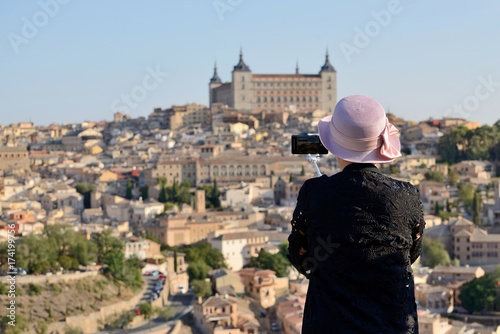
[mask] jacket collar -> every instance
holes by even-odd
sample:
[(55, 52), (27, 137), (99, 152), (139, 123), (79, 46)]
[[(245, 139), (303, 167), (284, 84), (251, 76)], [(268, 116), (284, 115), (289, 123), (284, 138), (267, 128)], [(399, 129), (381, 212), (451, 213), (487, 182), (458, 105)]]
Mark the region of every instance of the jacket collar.
[(353, 163), (351, 164), (350, 164), (345, 167), (344, 168), (342, 172), (362, 171), (370, 171), (382, 174), (380, 170), (373, 164), (369, 163)]

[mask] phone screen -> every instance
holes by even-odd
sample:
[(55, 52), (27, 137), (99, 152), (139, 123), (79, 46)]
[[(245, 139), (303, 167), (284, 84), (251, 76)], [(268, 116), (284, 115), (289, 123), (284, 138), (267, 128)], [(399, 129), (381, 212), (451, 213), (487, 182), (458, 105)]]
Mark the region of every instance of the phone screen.
[(328, 150), (325, 148), (321, 142), (318, 134), (309, 134), (305, 135), (292, 135), (292, 154), (327, 154)]

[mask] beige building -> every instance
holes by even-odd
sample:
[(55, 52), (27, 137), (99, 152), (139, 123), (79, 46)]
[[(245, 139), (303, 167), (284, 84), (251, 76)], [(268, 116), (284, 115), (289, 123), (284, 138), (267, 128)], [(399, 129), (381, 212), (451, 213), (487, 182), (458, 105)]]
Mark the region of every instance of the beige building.
[(228, 270), (229, 269), (217, 269), (212, 271), (208, 274), (212, 284), (213, 291), (215, 291), (221, 295), (228, 294), (235, 297), (240, 297), (245, 295), (245, 288), (243, 284), (242, 280), (239, 274)]
[(252, 316), (243, 316), (238, 313), (238, 303), (236, 298), (225, 295), (221, 296), (217, 295), (208, 298), (203, 302), (201, 296), (194, 305), (193, 314), (196, 327), (204, 334), (258, 334), (258, 324)]
[(5, 169), (12, 168), (21, 168), (26, 170), (29, 169), (29, 154), (26, 147), (10, 147), (0, 146), (0, 174), (2, 174)]
[(473, 280), (474, 278), (478, 278), (484, 275), (485, 271), (481, 267), (477, 266), (465, 266), (437, 266), (431, 270), (430, 279), (433, 284), (445, 285), (460, 282)]
[(62, 144), (65, 151), (81, 151), (89, 149), (98, 143), (102, 140), (102, 134), (96, 130), (88, 128), (89, 129), (78, 130), (70, 133), (66, 135), (62, 138)]
[(492, 225), (500, 224), (500, 181), (497, 181), (494, 185), (494, 201), (493, 205), (488, 205), (487, 208), (487, 214), (489, 223)]
[(425, 284), (415, 286), (415, 298), (419, 306), (419, 307), (431, 309), (440, 309), (446, 312), (447, 309), (451, 306), (453, 306), (453, 290), (447, 288), (442, 286), (433, 286)]
[(463, 161), (459, 163), (452, 165), (450, 168), (455, 170), (462, 176), (472, 179), (477, 179), (490, 180), (491, 178), (496, 176), (496, 167), (494, 163), (485, 161), (475, 161), (477, 160), (472, 161), (468, 160), (469, 161)]
[[(179, 293), (184, 293), (188, 291), (189, 285), (189, 277), (187, 271), (188, 264), (185, 260), (185, 254), (178, 251), (176, 255), (171, 251), (166, 251), (167, 267), (167, 279), (169, 290), (169, 294), (172, 295)], [(177, 260), (177, 270), (175, 270), (175, 263)]]
[(331, 64), (327, 52), (325, 62), (318, 74), (301, 74), (297, 65), (295, 74), (253, 74), (242, 58), (244, 53), (240, 52), (239, 62), (233, 69), (231, 82), (223, 83), (218, 74), (216, 65), (214, 69), (214, 74), (209, 83), (209, 96), (210, 104), (221, 103), (242, 111), (255, 111), (266, 110), (279, 112), (294, 109), (298, 111), (311, 111), (321, 109), (332, 114), (337, 101), (337, 94), (336, 71)]
[(193, 103), (179, 106), (173, 106), (167, 109), (155, 108), (152, 114), (149, 115), (148, 120), (150, 122), (157, 122), (162, 129), (177, 129), (184, 126), (197, 124), (204, 125), (211, 125), (212, 115), (211, 110), (205, 106)]
[(405, 155), (405, 156), (400, 159), (399, 159), (398, 163), (400, 164), (400, 168), (402, 171), (405, 170), (411, 170), (422, 167), (427, 168), (429, 168), (435, 166), (436, 162), (436, 158), (434, 156), (418, 155)]
[(131, 238), (125, 242), (124, 252), (127, 259), (134, 256), (139, 259), (144, 260), (149, 258), (153, 258), (156, 256), (161, 254), (160, 249), (160, 244), (148, 239), (135, 238)]
[(276, 305), (276, 311), (278, 320), (285, 334), (300, 334), (302, 327), (302, 322), (303, 314), (305, 306), (305, 295), (290, 295), (287, 297), (291, 299), (280, 302)]
[(277, 297), (284, 295), (288, 291), (289, 281), (287, 277), (280, 278), (276, 277), (275, 272), (267, 269), (247, 268), (243, 268), (239, 272), (244, 284), (246, 294), (250, 297), (258, 301), (263, 308), (268, 308), (275, 305)]
[(490, 234), (485, 230), (474, 225), (474, 223), (462, 217), (451, 220), (448, 225), (439, 225), (425, 230), (425, 237), (439, 240), (443, 243), (451, 258), (455, 258), (459, 260), (462, 265), (477, 265), (498, 264), (500, 257), (500, 234)]
[(158, 178), (167, 178), (167, 186), (173, 185), (174, 180), (179, 183), (183, 181), (189, 181), (193, 187), (204, 184), (211, 184), (215, 178), (219, 183), (246, 182), (253, 182), (260, 178), (269, 177), (274, 174), (283, 174), (294, 168), (298, 165), (303, 165), (305, 160), (301, 157), (258, 156), (244, 155), (220, 155), (211, 158), (201, 159), (191, 157), (189, 158), (177, 158), (165, 160), (161, 160), (157, 163), (156, 168), (145, 170), (145, 183), (149, 186), (150, 196), (155, 197), (158, 190), (154, 193), (153, 189), (158, 187)]

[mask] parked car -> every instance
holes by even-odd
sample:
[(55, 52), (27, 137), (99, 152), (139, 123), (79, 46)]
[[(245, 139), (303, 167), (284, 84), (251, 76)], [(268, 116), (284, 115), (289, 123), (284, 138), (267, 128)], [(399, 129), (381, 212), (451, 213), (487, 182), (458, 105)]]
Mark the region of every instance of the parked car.
[(136, 315), (140, 315), (141, 313), (140, 309), (138, 308), (137, 307), (134, 311)]
[(150, 276), (157, 276), (161, 273), (157, 270), (153, 271), (150, 273)]
[(274, 331), (278, 331), (279, 329), (278, 325), (276, 324), (278, 323), (273, 322), (271, 325), (271, 330)]

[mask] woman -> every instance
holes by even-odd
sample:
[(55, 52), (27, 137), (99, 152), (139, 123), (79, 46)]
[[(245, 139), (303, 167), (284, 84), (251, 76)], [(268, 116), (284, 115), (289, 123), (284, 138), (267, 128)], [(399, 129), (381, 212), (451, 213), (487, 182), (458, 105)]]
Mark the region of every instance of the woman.
[(325, 175), (307, 180), (300, 190), (292, 222), (292, 231), (289, 237), (289, 257), (293, 265), (310, 280), (305, 307), (302, 333), (418, 333), (417, 317), (411, 265), (421, 253), (424, 222), (419, 193), (416, 187), (406, 182), (393, 179), (381, 173), (374, 164), (390, 162), (400, 156), (400, 144), (396, 129), (388, 120), (382, 106), (375, 100), (362, 96), (348, 96), (338, 102), (333, 114), (321, 120), (318, 125), (320, 138), (325, 147), (337, 157), (341, 172), (329, 177)]

